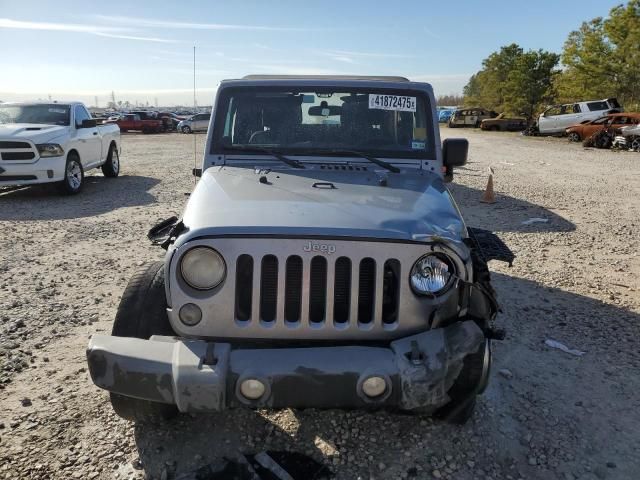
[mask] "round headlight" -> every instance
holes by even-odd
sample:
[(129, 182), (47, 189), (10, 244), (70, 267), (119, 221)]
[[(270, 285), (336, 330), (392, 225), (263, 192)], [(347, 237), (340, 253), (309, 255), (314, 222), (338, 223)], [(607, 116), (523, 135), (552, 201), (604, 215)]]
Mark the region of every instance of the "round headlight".
[(411, 284), (415, 292), (421, 294), (434, 294), (445, 288), (448, 284), (454, 272), (451, 264), (438, 256), (430, 254), (422, 257), (415, 263), (411, 270), (410, 279)]
[(191, 287), (201, 290), (208, 290), (217, 286), (223, 281), (226, 274), (226, 265), (221, 255), (216, 251), (207, 247), (195, 247), (184, 254), (181, 260), (181, 273), (183, 278)]

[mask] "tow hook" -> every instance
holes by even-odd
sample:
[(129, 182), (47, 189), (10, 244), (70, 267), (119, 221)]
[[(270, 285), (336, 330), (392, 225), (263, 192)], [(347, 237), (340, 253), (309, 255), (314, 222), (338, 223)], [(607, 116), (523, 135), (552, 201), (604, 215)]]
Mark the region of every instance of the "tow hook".
[(506, 332), (504, 329), (492, 328), (488, 328), (486, 331), (486, 336), (488, 339), (500, 341), (504, 340), (506, 336)]
[(204, 359), (203, 360), (203, 364), (211, 366), (216, 365), (218, 361), (214, 354), (214, 350), (215, 344), (213, 343), (208, 343), (207, 346)]
[(415, 340), (412, 340), (410, 345), (412, 350), (406, 354), (410, 362), (414, 365), (418, 366), (424, 363), (424, 355), (420, 350), (418, 344)]

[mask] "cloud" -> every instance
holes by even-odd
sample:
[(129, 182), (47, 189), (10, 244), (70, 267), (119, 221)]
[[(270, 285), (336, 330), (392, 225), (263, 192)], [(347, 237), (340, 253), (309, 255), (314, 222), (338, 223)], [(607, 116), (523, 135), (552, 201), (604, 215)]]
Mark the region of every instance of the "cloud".
[(121, 16), (99, 15), (93, 15), (92, 18), (111, 24), (126, 25), (144, 28), (158, 28), (181, 29), (210, 30), (236, 30), (277, 31), (294, 31), (309, 30), (305, 28), (285, 27), (276, 27), (264, 25), (218, 24), (220, 23), (199, 23), (161, 20)]
[(36, 22), (16, 20), (5, 18), (0, 18), (0, 28), (27, 30), (40, 30), (66, 32), (82, 33), (105, 37), (141, 41), (168, 43), (175, 43), (175, 41), (153, 37), (145, 37), (126, 34), (129, 30), (124, 28), (89, 25), (43, 22)]
[(104, 32), (90, 32), (98, 36), (120, 39), (123, 39), (139, 41), (144, 41), (162, 43), (179, 43), (179, 41), (175, 40), (164, 39), (155, 37), (145, 37), (128, 35), (108, 33)]
[(368, 52), (345, 50), (329, 50), (327, 51), (318, 51), (320, 54), (332, 57), (336, 57), (349, 58), (353, 57), (372, 58), (415, 58), (415, 55), (392, 53), (379, 52), (375, 51)]

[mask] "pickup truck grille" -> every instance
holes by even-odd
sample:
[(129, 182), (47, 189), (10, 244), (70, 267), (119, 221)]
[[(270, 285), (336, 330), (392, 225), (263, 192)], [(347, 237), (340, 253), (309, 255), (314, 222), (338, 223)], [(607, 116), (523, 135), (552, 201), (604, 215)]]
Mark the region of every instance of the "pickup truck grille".
[[(256, 238), (230, 238), (224, 237), (193, 241), (181, 246), (171, 260), (170, 303), (169, 315), (175, 330), (180, 334), (215, 338), (339, 340), (380, 340), (396, 338), (425, 330), (433, 313), (449, 294), (437, 299), (416, 296), (409, 285), (408, 274), (415, 261), (431, 249), (427, 244), (360, 241)], [(205, 245), (216, 249), (225, 259), (228, 273), (222, 285), (212, 292), (200, 292), (189, 289), (179, 277), (179, 261), (184, 252), (197, 245)], [(203, 309), (203, 321), (192, 328), (180, 323), (177, 313), (182, 304), (195, 302)], [(462, 279), (466, 276), (465, 267), (460, 262)]]
[(18, 141), (0, 141), (0, 160), (5, 161), (25, 161), (34, 160), (37, 154), (37, 150), (31, 143)]

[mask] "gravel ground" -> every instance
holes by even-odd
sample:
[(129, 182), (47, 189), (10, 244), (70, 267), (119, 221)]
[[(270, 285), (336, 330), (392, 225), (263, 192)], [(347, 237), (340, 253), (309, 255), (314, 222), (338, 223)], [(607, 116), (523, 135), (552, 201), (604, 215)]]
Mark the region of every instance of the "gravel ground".
[[(65, 479), (150, 478), (168, 480), (223, 458), (269, 450), (302, 452), (329, 466), (339, 479), (445, 478), (450, 479), (637, 479), (640, 475), (640, 340), (640, 256), (640, 154), (584, 149), (567, 141), (444, 128), (443, 135), (466, 135), (471, 141), (470, 163), (458, 172), (452, 189), (469, 225), (496, 230), (518, 255), (513, 268), (493, 263), (494, 283), (504, 310), (497, 323), (507, 330), (507, 340), (495, 344), (493, 378), (472, 420), (463, 428), (399, 414), (333, 411), (230, 411), (221, 415), (185, 416), (165, 426), (131, 425), (112, 414), (106, 393), (94, 387), (86, 372), (84, 349), (90, 334), (109, 331), (121, 293), (137, 264), (162, 258), (162, 251), (149, 245), (144, 235), (153, 222), (181, 211), (192, 185), (193, 135), (125, 135), (122, 176), (114, 181), (92, 172), (80, 197), (59, 197), (49, 188), (0, 189), (0, 426), (0, 479)], [(498, 202), (490, 205), (477, 202), (492, 167)], [(579, 357), (544, 345), (549, 338), (586, 353)], [(545, 222), (522, 224), (530, 218), (543, 218)], [(204, 136), (196, 136), (201, 153)]]

